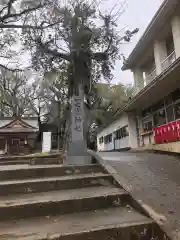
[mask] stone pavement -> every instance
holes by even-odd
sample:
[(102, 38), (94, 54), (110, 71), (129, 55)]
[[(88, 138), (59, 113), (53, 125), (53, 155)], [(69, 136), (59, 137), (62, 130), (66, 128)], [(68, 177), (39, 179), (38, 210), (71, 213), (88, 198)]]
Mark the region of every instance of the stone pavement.
[(139, 153), (127, 152), (113, 152), (109, 153), (99, 153), (102, 158), (110, 165), (115, 169), (118, 174), (122, 176), (131, 193), (134, 198), (144, 204), (147, 208), (151, 209), (155, 216), (161, 216), (162, 224), (165, 231), (173, 237), (173, 239), (180, 239), (180, 157), (177, 157), (163, 154), (147, 153), (143, 152)]

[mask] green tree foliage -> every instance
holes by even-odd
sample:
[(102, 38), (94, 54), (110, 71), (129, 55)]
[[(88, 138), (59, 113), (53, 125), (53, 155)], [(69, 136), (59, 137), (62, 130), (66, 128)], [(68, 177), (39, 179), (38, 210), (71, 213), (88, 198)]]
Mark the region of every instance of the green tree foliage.
[[(89, 99), (92, 89), (102, 78), (109, 82), (113, 77), (111, 71), (114, 67), (115, 61), (121, 57), (120, 51), (120, 47), (123, 41), (130, 41), (131, 37), (139, 30), (127, 31), (121, 36), (117, 30), (116, 20), (117, 16), (113, 16), (112, 12), (105, 14), (101, 13), (97, 7), (97, 0), (92, 2), (85, 0), (72, 0), (66, 5), (62, 5), (61, 1), (56, 1), (56, 5), (49, 9), (49, 14), (45, 13), (34, 17), (33, 13), (26, 23), (27, 24), (39, 25), (39, 21), (47, 22), (49, 25), (49, 16), (56, 23), (45, 29), (25, 29), (23, 39), (24, 46), (31, 52), (32, 58), (32, 65), (36, 70), (45, 72), (44, 74), (51, 73), (58, 73), (63, 68), (66, 72), (66, 76), (62, 78), (66, 83), (68, 87), (68, 97), (70, 98), (80, 86), (83, 86), (87, 101), (87, 106), (92, 101)], [(85, 108), (86, 116), (86, 124), (90, 122), (91, 114), (88, 114), (88, 108)]]
[[(85, 0), (73, 0), (63, 7), (61, 2), (56, 0), (56, 5), (49, 9), (49, 15), (43, 13), (37, 20), (35, 24), (39, 24), (39, 20), (49, 23), (49, 16), (57, 23), (45, 29), (26, 29), (24, 32), (24, 44), (31, 53), (32, 55), (32, 64), (36, 70), (42, 69), (45, 71), (49, 72), (60, 69), (62, 65), (67, 64), (67, 70), (69, 90), (69, 95), (72, 95), (72, 89), (81, 82), (85, 88), (85, 93), (89, 93), (92, 85), (103, 77), (104, 78), (109, 81), (112, 79), (111, 69), (113, 68), (116, 60), (120, 58), (120, 44), (124, 41), (130, 41), (131, 37), (137, 32), (137, 29), (133, 31), (126, 31), (123, 36), (118, 35), (117, 27), (114, 16), (110, 14), (102, 14), (97, 8), (97, 2), (93, 1), (92, 3)], [(34, 15), (26, 21), (28, 25), (34, 21)]]
[(115, 85), (103, 83), (99, 83), (94, 86), (94, 88), (93, 93), (91, 97), (92, 101), (91, 110), (91, 124), (96, 123), (99, 127), (103, 124), (107, 123), (110, 121), (112, 121), (119, 109), (123, 108), (123, 107), (129, 100), (132, 96), (132, 89), (133, 89), (131, 85), (124, 85), (121, 83)]
[[(117, 15), (111, 11), (104, 13), (100, 12), (98, 6), (98, 1), (74, 0), (69, 1), (67, 5), (58, 0), (46, 0), (40, 1), (28, 0), (3, 0), (0, 6), (0, 36), (2, 37), (0, 43), (0, 57), (10, 59), (16, 54), (10, 48), (22, 40), (24, 51), (28, 50), (31, 55), (31, 59), (32, 67), (41, 75), (41, 81), (31, 86), (31, 90), (23, 92), (22, 96), (16, 94), (20, 100), (25, 95), (22, 106), (30, 106), (31, 110), (37, 114), (39, 119), (45, 119), (56, 122), (59, 117), (64, 116), (69, 110), (68, 101), (79, 84), (83, 84), (84, 90), (87, 100), (87, 106), (96, 111), (101, 111), (101, 107), (107, 104), (108, 112), (113, 112), (122, 102), (125, 97), (123, 90), (125, 86), (117, 87), (110, 86), (108, 89), (108, 99), (98, 100), (99, 106), (92, 102), (98, 98), (99, 91), (96, 87), (98, 82), (104, 79), (109, 82), (113, 77), (111, 71), (114, 67), (115, 61), (121, 57), (121, 45), (124, 41), (129, 42), (138, 29), (131, 31), (127, 31), (121, 36), (116, 23)], [(4, 91), (2, 86), (1, 100), (2, 105), (7, 107), (10, 101), (10, 92), (14, 87), (9, 87), (9, 95)], [(13, 115), (23, 115), (20, 106), (18, 111), (13, 110)], [(0, 64), (4, 69), (9, 70), (8, 66), (4, 64)], [(28, 95), (34, 91), (35, 100)], [(116, 98), (121, 94), (121, 101)], [(29, 86), (24, 82), (25, 89)], [(13, 79), (16, 75), (16, 69), (13, 69), (15, 73)], [(17, 89), (23, 90), (22, 86)]]
[(121, 83), (115, 85), (103, 83), (99, 83), (94, 86), (91, 97), (91, 105), (89, 108), (89, 116), (90, 122), (89, 120), (88, 137), (88, 142), (89, 146), (94, 147), (95, 147), (97, 132), (98, 128), (104, 126), (112, 121), (117, 117), (119, 112), (128, 101), (129, 101), (132, 96), (132, 89), (133, 89), (131, 85), (124, 85)]

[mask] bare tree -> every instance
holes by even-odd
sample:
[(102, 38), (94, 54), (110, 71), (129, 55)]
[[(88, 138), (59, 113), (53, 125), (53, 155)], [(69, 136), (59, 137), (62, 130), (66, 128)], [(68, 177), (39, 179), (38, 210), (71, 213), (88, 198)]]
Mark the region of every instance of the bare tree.
[(28, 83), (28, 80), (25, 75), (21, 72), (13, 72), (6, 70), (3, 68), (2, 70), (1, 68), (0, 85), (0, 96), (1, 114), (6, 116), (10, 116), (17, 117), (22, 116), (28, 112), (30, 112), (30, 101), (34, 101), (34, 93), (32, 89), (32, 85)]
[[(23, 30), (28, 28), (35, 29), (41, 29), (46, 28), (50, 25), (54, 24), (53, 20), (44, 21), (40, 21), (34, 25), (28, 22), (29, 17), (33, 15), (40, 17), (42, 13), (46, 13), (50, 10), (48, 9), (53, 7), (54, 1), (46, 0), (35, 0), (37, 1), (31, 0), (1, 0), (0, 5), (0, 62), (0, 66), (7, 70), (15, 71), (19, 70), (19, 64), (18, 67), (13, 66), (18, 62), (12, 62), (13, 56), (20, 55), (19, 50), (16, 51), (20, 44), (20, 36)], [(10, 62), (13, 67), (9, 67)]]

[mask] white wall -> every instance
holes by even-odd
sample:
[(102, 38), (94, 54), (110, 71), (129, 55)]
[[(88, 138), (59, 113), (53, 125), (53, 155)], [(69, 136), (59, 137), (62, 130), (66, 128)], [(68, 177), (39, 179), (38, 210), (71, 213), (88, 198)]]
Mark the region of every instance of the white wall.
[(142, 138), (142, 143), (144, 143), (140, 146), (146, 146), (150, 144), (154, 144), (155, 142), (154, 141), (154, 137), (153, 133), (151, 134), (143, 135)]
[(134, 149), (137, 148), (138, 148), (138, 139), (137, 128), (136, 117), (134, 113), (132, 112), (130, 113), (128, 113), (128, 122), (129, 138), (129, 146)]
[(180, 16), (174, 16), (172, 20), (172, 30), (174, 43), (176, 56), (177, 58), (180, 57)]
[(126, 137), (121, 139), (115, 140), (115, 149), (121, 149), (129, 147), (129, 136)]
[(104, 143), (104, 142), (100, 144), (99, 143), (99, 139), (97, 137), (97, 147), (98, 151), (104, 151), (104, 146), (105, 148)]
[(151, 136), (150, 134), (151, 144), (155, 144), (154, 138), (154, 134), (151, 134)]
[(166, 42), (164, 41), (155, 41), (154, 46), (154, 56), (156, 68), (156, 73), (157, 75), (162, 74), (160, 73), (164, 70), (162, 66), (162, 62), (167, 58), (167, 51)]
[(143, 142), (145, 146), (149, 145), (150, 143), (149, 139), (149, 135), (144, 135), (143, 138)]
[[(101, 143), (100, 145), (99, 142), (99, 138), (107, 136), (109, 134), (113, 133), (117, 130), (127, 125), (128, 125), (128, 119), (127, 114), (123, 113), (119, 118), (119, 119), (113, 122), (101, 131), (97, 136), (97, 147), (98, 151), (110, 151), (114, 149), (114, 135), (112, 138), (112, 142), (107, 144)], [(125, 137), (125, 138), (118, 140), (115, 141), (116, 150), (117, 149), (129, 147), (129, 137)]]
[(133, 70), (134, 80), (134, 84), (138, 92), (141, 91), (142, 88), (144, 88), (144, 83), (143, 70), (139, 69), (135, 69)]

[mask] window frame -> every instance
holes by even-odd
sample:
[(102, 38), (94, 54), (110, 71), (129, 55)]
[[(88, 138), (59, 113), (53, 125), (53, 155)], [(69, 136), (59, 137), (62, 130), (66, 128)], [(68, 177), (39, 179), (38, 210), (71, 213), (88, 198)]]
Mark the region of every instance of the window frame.
[[(16, 138), (13, 138), (11, 142), (13, 146), (14, 145), (15, 147), (15, 145), (18, 146), (16, 145), (20, 146), (20, 139)], [(16, 142), (17, 140), (18, 144), (14, 144), (14, 142)]]

